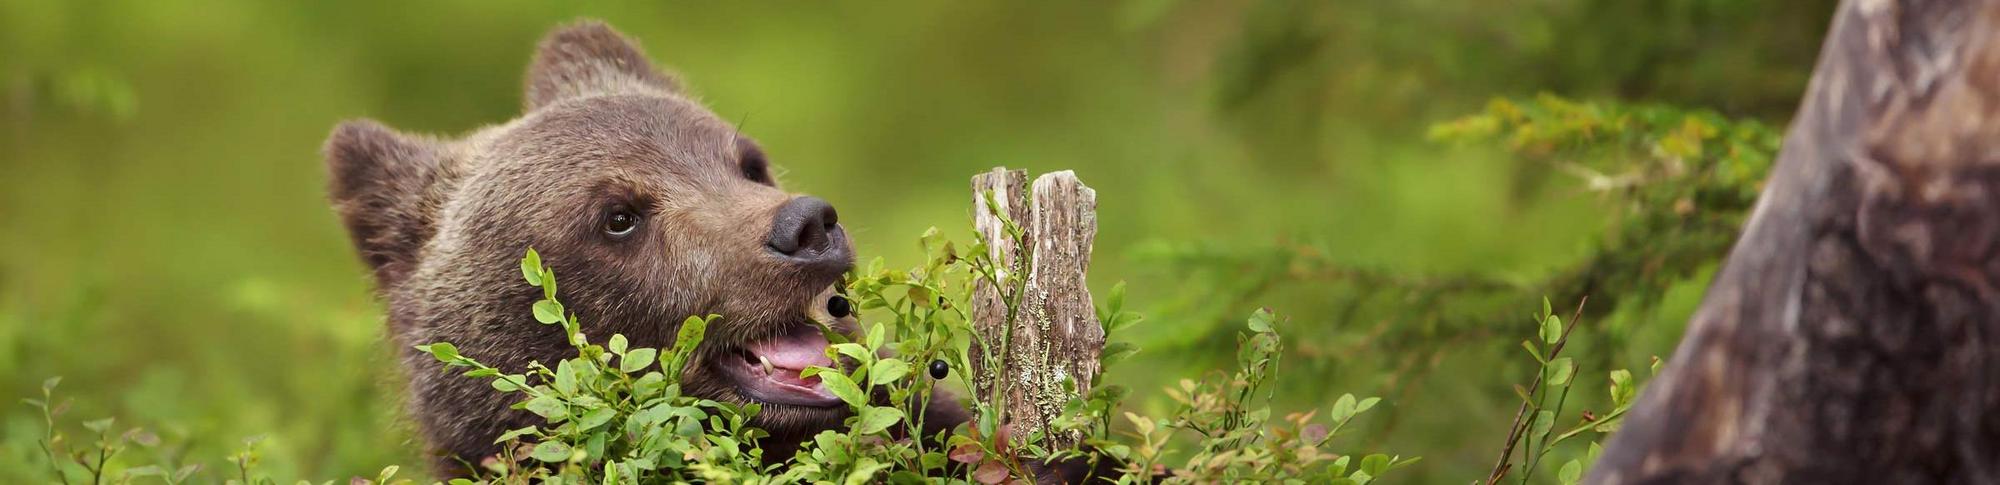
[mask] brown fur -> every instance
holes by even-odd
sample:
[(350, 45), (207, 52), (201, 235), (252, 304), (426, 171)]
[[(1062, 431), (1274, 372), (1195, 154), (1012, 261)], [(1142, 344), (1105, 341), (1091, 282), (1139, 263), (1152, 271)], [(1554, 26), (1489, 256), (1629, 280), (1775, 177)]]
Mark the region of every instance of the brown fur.
[[(509, 372), (523, 371), (531, 360), (550, 364), (572, 354), (557, 327), (535, 323), (528, 310), (540, 291), (523, 283), (515, 263), (527, 247), (537, 248), (561, 279), (560, 298), (584, 320), (584, 332), (597, 339), (621, 332), (637, 346), (665, 347), (685, 316), (722, 314), (682, 384), (689, 393), (718, 400), (746, 402), (732, 382), (718, 375), (714, 364), (740, 345), (805, 323), (805, 310), (852, 265), (850, 252), (837, 267), (802, 265), (771, 254), (765, 244), (776, 210), (793, 196), (745, 167), (763, 164), (761, 153), (742, 134), (685, 94), (624, 37), (601, 23), (583, 22), (557, 30), (544, 41), (527, 75), (524, 116), (453, 140), (401, 134), (371, 120), (350, 121), (337, 126), (325, 146), (332, 201), (388, 307), (391, 332), (409, 376), (409, 407), (435, 454), (438, 473), (455, 475), (497, 450), (491, 440), (504, 430), (539, 423), (539, 418), (508, 408), (519, 396), (499, 394), (481, 380), (460, 377), (410, 346), (435, 342), (454, 342), (464, 354)], [(786, 458), (799, 440), (840, 423), (845, 411), (769, 404), (756, 423), (774, 434), (765, 445), (773, 458)], [(645, 217), (629, 237), (611, 238), (599, 229), (606, 215), (627, 206)], [(963, 411), (948, 403), (926, 412), (940, 428), (964, 422)]]

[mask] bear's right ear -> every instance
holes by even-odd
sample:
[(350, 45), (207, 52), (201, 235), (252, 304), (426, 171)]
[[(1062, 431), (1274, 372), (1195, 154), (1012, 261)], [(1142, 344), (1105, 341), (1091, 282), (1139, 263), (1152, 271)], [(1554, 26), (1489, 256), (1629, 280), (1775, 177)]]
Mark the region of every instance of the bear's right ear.
[(530, 111), (563, 99), (588, 95), (636, 91), (677, 92), (679, 87), (673, 79), (657, 70), (638, 46), (604, 23), (592, 20), (585, 20), (558, 29), (544, 38), (528, 71), (526, 85), (525, 108)]
[(332, 202), (360, 255), (373, 271), (380, 289), (386, 290), (401, 282), (415, 266), (417, 254), (434, 233), (434, 217), (439, 198), (434, 192), (439, 189), (441, 180), (449, 176), (441, 158), (441, 145), (436, 140), (403, 135), (370, 119), (343, 122), (333, 130), (323, 149), (329, 172), (329, 191)]

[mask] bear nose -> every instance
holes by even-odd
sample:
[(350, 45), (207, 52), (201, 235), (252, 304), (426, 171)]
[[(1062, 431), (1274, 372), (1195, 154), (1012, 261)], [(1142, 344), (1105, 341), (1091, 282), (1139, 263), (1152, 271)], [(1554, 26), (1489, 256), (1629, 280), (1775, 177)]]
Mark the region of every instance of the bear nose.
[(815, 197), (804, 196), (790, 199), (777, 210), (767, 244), (774, 251), (785, 256), (816, 262), (822, 261), (837, 262), (846, 256), (835, 209), (825, 200)]

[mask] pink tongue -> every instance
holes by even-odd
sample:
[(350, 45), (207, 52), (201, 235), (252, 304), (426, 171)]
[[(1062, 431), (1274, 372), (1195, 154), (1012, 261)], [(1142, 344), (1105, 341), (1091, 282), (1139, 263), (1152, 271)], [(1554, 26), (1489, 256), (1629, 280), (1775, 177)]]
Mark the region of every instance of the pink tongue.
[(829, 342), (816, 328), (749, 344), (746, 348), (754, 355), (764, 358), (774, 367), (799, 371), (811, 366), (832, 367), (832, 361), (825, 354)]

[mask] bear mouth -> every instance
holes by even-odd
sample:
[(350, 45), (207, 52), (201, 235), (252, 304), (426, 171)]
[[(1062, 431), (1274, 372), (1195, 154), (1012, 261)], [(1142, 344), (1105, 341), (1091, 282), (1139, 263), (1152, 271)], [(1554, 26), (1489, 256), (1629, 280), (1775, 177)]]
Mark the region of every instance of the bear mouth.
[(722, 366), (724, 373), (734, 380), (740, 392), (747, 398), (768, 403), (820, 408), (839, 406), (844, 402), (827, 389), (817, 376), (801, 378), (801, 373), (812, 367), (834, 367), (834, 362), (825, 354), (830, 343), (815, 325), (796, 325), (795, 330), (786, 334), (748, 343), (735, 349), (733, 358), (727, 358)]

